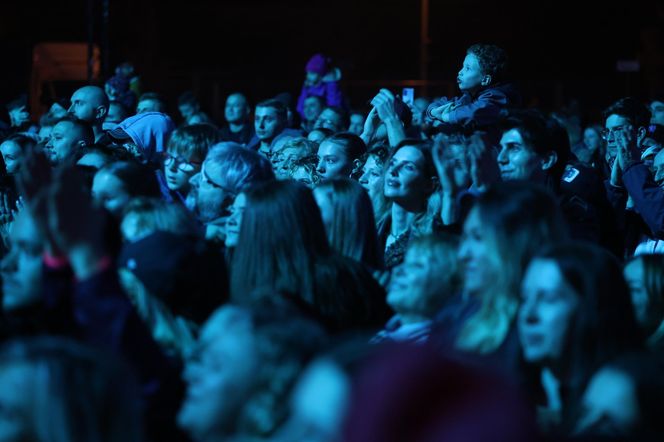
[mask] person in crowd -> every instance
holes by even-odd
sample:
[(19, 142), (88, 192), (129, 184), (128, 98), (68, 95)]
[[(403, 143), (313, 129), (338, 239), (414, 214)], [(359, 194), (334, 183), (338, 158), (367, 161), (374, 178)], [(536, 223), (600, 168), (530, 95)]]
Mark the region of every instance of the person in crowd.
[(390, 208), (382, 218), (377, 220), (379, 240), (385, 251), (385, 268), (390, 269), (402, 262), (410, 237), (432, 233), (437, 211), (428, 209), (429, 197), (435, 192), (437, 180), (430, 147), (418, 140), (404, 140), (399, 144), (394, 152), (387, 161), (384, 170), (384, 187), (383, 191)]
[(348, 128), (348, 132), (352, 133), (359, 136), (361, 135), (364, 129), (365, 118), (365, 114), (361, 111), (355, 110), (351, 110), (349, 113), (349, 119), (350, 123)]
[(154, 166), (161, 160), (161, 155), (166, 149), (168, 140), (175, 128), (173, 121), (165, 114), (154, 112), (145, 112), (130, 117), (121, 122), (116, 128), (108, 132), (102, 142), (126, 151), (134, 157), (137, 162)]
[(375, 220), (383, 219), (389, 209), (388, 202), (385, 198), (384, 191), (384, 166), (388, 155), (389, 147), (384, 144), (374, 144), (368, 151), (363, 165), (361, 170), (361, 174), (358, 181), (367, 192), (372, 204)]
[(346, 131), (349, 126), (349, 117), (346, 111), (339, 107), (333, 106), (326, 106), (315, 121), (314, 125), (314, 129), (323, 128), (329, 129), (335, 133)]
[(241, 93), (237, 92), (229, 95), (226, 100), (224, 110), (224, 117), (227, 124), (220, 129), (220, 141), (230, 141), (238, 143), (242, 145), (247, 145), (255, 135), (254, 128), (250, 118), (251, 110), (247, 98)]
[(165, 102), (162, 97), (158, 94), (154, 92), (146, 92), (140, 95), (136, 108), (136, 114), (139, 114), (147, 112), (153, 112), (166, 113), (166, 106)]
[(613, 359), (625, 353), (640, 349), (643, 340), (632, 309), (629, 291), (616, 260), (610, 253), (592, 245), (578, 243), (557, 245), (534, 256), (525, 273), (521, 287), (521, 303), (518, 314), (518, 332), (525, 362), (537, 366), (540, 373), (539, 384), (545, 395), (538, 401), (540, 426), (550, 434), (568, 435), (572, 432), (577, 408), (584, 390), (594, 372)]
[(317, 162), (317, 156), (309, 156), (296, 159), (291, 162), (286, 170), (286, 177), (296, 181), (312, 189), (320, 182), (320, 176), (317, 172), (316, 166)]
[(607, 155), (606, 144), (602, 137), (603, 126), (596, 124), (592, 124), (587, 126), (586, 126), (583, 132), (583, 141), (586, 153), (585, 158), (577, 158), (581, 161), (591, 166), (600, 171), (602, 175), (606, 180), (610, 175), (610, 170), (608, 166), (612, 161)]
[(316, 143), (302, 137), (296, 137), (285, 140), (287, 141), (281, 145), (281, 148), (274, 151), (270, 159), (275, 175), (277, 179), (284, 179), (288, 178), (288, 171), (292, 163), (297, 160), (304, 158), (310, 158), (315, 156), (318, 148)]
[(261, 102), (257, 104), (254, 114), (254, 122), (255, 136), (249, 143), (247, 147), (258, 152), (267, 157), (269, 157), (272, 148), (272, 144), (275, 140), (287, 128), (287, 112), (286, 108), (282, 102), (274, 99), (270, 99)]
[(318, 127), (320, 128), (315, 128), (308, 133), (307, 139), (318, 144), (319, 144), (327, 138), (328, 138), (334, 134), (332, 130), (322, 127)]
[(409, 107), (399, 97), (395, 96), (393, 92), (383, 88), (379, 92), (371, 101), (372, 108), (365, 121), (363, 130), (360, 136), (367, 145), (383, 141), (388, 141), (389, 145), (394, 148), (402, 141), (406, 138), (406, 131), (411, 127), (412, 119), (412, 113)]
[(54, 337), (39, 337), (12, 341), (0, 347), (0, 408), (3, 412), (0, 422), (0, 435), (3, 441), (31, 440), (36, 442), (59, 441), (140, 442), (145, 439), (141, 420), (140, 399), (138, 387), (134, 375), (126, 365), (116, 357), (69, 339)]
[(460, 289), (460, 275), (457, 256), (458, 238), (448, 234), (438, 234), (419, 237), (410, 243), (403, 263), (395, 268), (392, 274), (387, 291), (387, 302), (396, 314), (372, 340), (373, 343), (389, 341), (394, 342), (410, 342), (420, 344), (424, 343), (429, 339), (435, 316), (443, 307)]
[(302, 113), (302, 129), (306, 134), (312, 131), (318, 118), (326, 106), (326, 102), (325, 98), (315, 95), (311, 95), (304, 99)]
[(187, 91), (180, 95), (178, 99), (178, 110), (183, 120), (183, 124), (187, 125), (205, 123), (211, 123), (210, 118), (201, 109), (200, 102), (193, 92)]
[(652, 99), (649, 104), (649, 108), (651, 115), (650, 124), (654, 124), (664, 126), (664, 99), (660, 96)]
[(190, 189), (190, 181), (193, 176), (200, 173), (201, 167), (210, 147), (219, 141), (219, 133), (213, 126), (206, 124), (195, 124), (179, 128), (174, 131), (168, 140), (163, 160), (163, 175), (160, 171), (157, 175), (163, 192), (167, 199), (185, 204), (186, 197)]
[(114, 129), (117, 125), (130, 116), (129, 111), (125, 108), (123, 104), (117, 101), (109, 101), (109, 107), (108, 112), (104, 120), (102, 128), (106, 131)]
[(109, 107), (109, 99), (103, 89), (97, 86), (85, 86), (76, 90), (72, 95), (70, 100), (71, 104), (68, 110), (68, 113), (79, 119), (84, 121), (91, 125), (94, 133), (95, 141), (99, 141), (103, 134), (103, 123), (108, 113)]
[(159, 197), (161, 194), (156, 176), (147, 167), (129, 161), (111, 163), (101, 168), (94, 176), (91, 189), (93, 197), (98, 206), (106, 209), (119, 220), (125, 208), (131, 199), (138, 196), (149, 197)]
[[(324, 55), (319, 53), (312, 56), (305, 66), (306, 76), (297, 104), (297, 110), (302, 117), (305, 118), (305, 100), (309, 97), (314, 96), (318, 96), (324, 99), (324, 106), (332, 106), (339, 107), (343, 106), (343, 96), (339, 84), (341, 77), (341, 73), (340, 69), (331, 66), (330, 59)], [(347, 125), (343, 130), (347, 129)]]
[(235, 143), (225, 142), (211, 147), (204, 161), (200, 172), (191, 178), (191, 188), (186, 201), (187, 206), (206, 227), (208, 239), (218, 238), (223, 244), (225, 236), (225, 225), (228, 214), (228, 209), (235, 197), (247, 187), (257, 183), (274, 179), (274, 174), (269, 161), (260, 155)]
[(317, 150), (318, 161), (317, 172), (320, 176), (322, 180), (327, 180), (344, 177), (352, 177), (359, 172), (361, 165), (361, 158), (366, 152), (366, 146), (359, 136), (346, 132), (342, 132), (334, 135), (321, 142)]
[(201, 238), (205, 235), (203, 230), (192, 214), (181, 205), (173, 204), (160, 199), (147, 197), (135, 197), (125, 206), (120, 226), (120, 230), (124, 241), (132, 243), (158, 231), (167, 232), (191, 238)]
[(469, 47), (461, 68), (457, 76), (457, 83), (462, 95), (451, 100), (446, 98), (432, 102), (427, 109), (427, 117), (434, 122), (450, 125), (459, 125), (470, 130), (487, 130), (491, 139), (495, 141), (499, 136), (491, 127), (501, 119), (501, 110), (520, 105), (520, 98), (513, 85), (506, 81), (508, 65), (507, 55), (503, 49), (497, 46), (489, 44), (476, 44)]
[(65, 117), (54, 126), (49, 139), (44, 148), (51, 165), (56, 165), (78, 157), (86, 147), (93, 144), (95, 135), (93, 129), (89, 124), (82, 120), (71, 117)]
[(373, 213), (369, 197), (360, 184), (347, 178), (338, 178), (324, 181), (314, 188), (314, 196), (319, 207), (330, 245), (337, 253), (365, 264), (369, 269), (376, 270), (382, 269), (383, 265), (382, 251), (378, 242)]
[(4, 162), (5, 170), (8, 175), (13, 175), (17, 174), (21, 166), (23, 157), (36, 145), (34, 139), (24, 135), (16, 134), (8, 137), (0, 143), (0, 153)]
[(648, 348), (659, 351), (664, 344), (664, 254), (644, 254), (632, 258), (625, 264), (623, 272), (631, 293), (631, 299), (637, 321), (647, 339)]

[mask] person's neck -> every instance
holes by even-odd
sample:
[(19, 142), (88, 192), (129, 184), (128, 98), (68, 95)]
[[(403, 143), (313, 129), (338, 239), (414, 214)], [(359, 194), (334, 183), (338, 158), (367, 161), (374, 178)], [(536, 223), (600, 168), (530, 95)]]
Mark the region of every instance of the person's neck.
[(240, 132), (245, 128), (246, 124), (246, 122), (236, 122), (234, 123), (229, 123), (229, 129), (231, 133), (236, 133)]
[(272, 140), (262, 140), (259, 145), (258, 152), (262, 154), (267, 156), (271, 151), (271, 144)]
[(394, 237), (398, 237), (407, 231), (410, 227), (416, 215), (416, 213), (408, 210), (402, 206), (395, 202), (392, 204), (391, 217), (391, 233)]
[(92, 126), (93, 131), (95, 139), (95, 142), (99, 141), (102, 136), (103, 134), (104, 136), (104, 132), (102, 128), (102, 124), (100, 123)]
[(545, 394), (547, 402), (546, 406), (549, 410), (559, 412), (562, 410), (562, 400), (560, 390), (561, 382), (559, 374), (555, 372), (549, 367), (546, 366), (542, 368), (540, 377), (543, 390)]

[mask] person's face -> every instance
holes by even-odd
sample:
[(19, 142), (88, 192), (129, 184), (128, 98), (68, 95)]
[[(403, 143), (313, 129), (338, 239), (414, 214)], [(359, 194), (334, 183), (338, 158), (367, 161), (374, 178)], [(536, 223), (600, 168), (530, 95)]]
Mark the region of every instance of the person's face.
[(575, 432), (579, 433), (613, 437), (629, 435), (638, 424), (640, 419), (640, 411), (638, 402), (636, 385), (630, 377), (621, 371), (611, 368), (603, 368), (592, 377), (582, 397), (581, 416), (578, 420)]
[(77, 150), (82, 147), (82, 143), (74, 126), (71, 122), (65, 121), (61, 121), (54, 126), (49, 140), (45, 146), (45, 153), (52, 164), (57, 164), (74, 155)]
[(137, 106), (136, 113), (139, 114), (147, 112), (160, 112), (161, 110), (159, 104), (156, 100), (149, 99), (145, 99), (138, 102)]
[(325, 135), (321, 132), (317, 130), (313, 130), (307, 135), (307, 139), (310, 141), (315, 142), (320, 144), (325, 138)]
[(315, 128), (319, 128), (321, 127), (329, 129), (336, 133), (344, 130), (342, 123), (342, 118), (334, 111), (330, 109), (326, 109), (321, 112), (314, 125)]
[(311, 122), (315, 122), (321, 113), (323, 108), (319, 99), (313, 97), (309, 97), (304, 100), (303, 107), (303, 113), (305, 121)]
[(243, 216), (246, 206), (246, 197), (244, 193), (238, 194), (230, 208), (230, 213), (226, 225), (226, 231), (225, 244), (228, 248), (237, 246)]
[(271, 107), (257, 107), (255, 113), (254, 125), (256, 134), (259, 139), (264, 142), (269, 142), (282, 131), (284, 122), (279, 117), (276, 109)]
[(480, 69), (479, 60), (474, 54), (467, 54), (465, 58), (461, 70), (458, 72), (457, 81), (460, 91), (468, 91), (476, 89), (480, 87), (484, 76)]
[(617, 153), (617, 146), (615, 133), (619, 131), (626, 135), (628, 142), (632, 137), (636, 136), (636, 130), (628, 119), (616, 114), (611, 114), (606, 120), (605, 125), (607, 150), (606, 154), (608, 159), (612, 159), (616, 157)]
[(18, 127), (30, 121), (30, 115), (28, 111), (25, 106), (20, 106), (9, 111), (10, 123), (12, 127)]
[(109, 109), (105, 119), (105, 123), (119, 123), (123, 121), (124, 117), (124, 112), (122, 108), (116, 103), (109, 104)]
[(178, 109), (183, 119), (187, 120), (194, 115), (197, 111), (197, 107), (191, 104), (183, 104), (178, 106)]
[(386, 170), (384, 180), (384, 196), (394, 200), (420, 202), (426, 199), (426, 193), (430, 184), (429, 178), (425, 176), (425, 158), (420, 150), (411, 146), (402, 146), (394, 155), (386, 166)]
[(407, 252), (403, 263), (396, 268), (392, 276), (388, 287), (387, 302), (397, 313), (406, 314), (413, 314), (427, 317), (432, 313), (428, 311), (429, 300), (431, 296), (440, 295), (431, 293), (429, 288), (431, 268), (431, 262), (428, 256), (416, 249), (410, 248)]
[(363, 131), (364, 127), (364, 122), (365, 120), (362, 114), (352, 114), (350, 117), (350, 125), (348, 131), (357, 135), (361, 135)]
[(659, 325), (664, 317), (664, 305), (655, 299), (651, 299), (647, 292), (645, 285), (644, 268), (642, 259), (635, 259), (626, 265), (623, 272), (626, 281), (630, 289), (631, 299), (637, 321), (641, 327), (649, 333), (653, 332)]
[(34, 380), (35, 372), (28, 365), (21, 363), (10, 363), (0, 367), (0, 442), (11, 442), (36, 440), (34, 428), (30, 428), (30, 422), (28, 418), (31, 414), (34, 407), (30, 399), (32, 395), (25, 393), (31, 391)]
[(661, 150), (655, 157), (652, 166), (653, 171), (656, 183), (661, 187), (664, 187), (664, 150)]
[(502, 179), (505, 181), (518, 180), (529, 180), (533, 175), (541, 166), (541, 158), (536, 154), (525, 144), (521, 135), (517, 129), (510, 129), (502, 135), (500, 142), (501, 148), (497, 160)]
[(340, 144), (325, 140), (319, 146), (317, 155), (318, 159), (317, 172), (323, 180), (327, 180), (335, 178), (349, 177), (353, 169), (353, 160), (349, 158), (344, 149)]
[(330, 189), (317, 187), (313, 190), (314, 197), (318, 206), (320, 210), (321, 216), (326, 229), (329, 231), (333, 224), (334, 218), (334, 205)]
[(448, 147), (446, 154), (449, 160), (453, 161), (453, 176), (455, 184), (458, 189), (466, 189), (471, 185), (472, 179), (470, 173), (470, 168), (466, 146), (458, 144), (456, 145), (453, 144)]
[(303, 153), (302, 150), (296, 147), (286, 147), (274, 153), (270, 159), (272, 163), (276, 178), (281, 180), (289, 178), (288, 173), (289, 168), (293, 161), (302, 157)]
[(58, 103), (56, 102), (57, 103), (53, 103), (49, 109), (49, 113), (53, 118), (58, 119), (62, 118), (66, 116), (68, 112), (68, 110)]
[(10, 230), (10, 247), (9, 251), (2, 260), (0, 267), (3, 291), (2, 306), (4, 311), (8, 312), (37, 303), (40, 299), (42, 278), (42, 258), (43, 246), (40, 232), (31, 216), (26, 209), (19, 213)]
[(595, 130), (591, 128), (586, 128), (584, 131), (584, 136), (583, 140), (584, 144), (591, 153), (593, 153), (599, 149), (601, 145), (601, 138), (599, 134)]
[(142, 224), (140, 216), (133, 212), (129, 212), (122, 219), (120, 226), (120, 230), (122, 234), (124, 240), (128, 242), (134, 242), (148, 235), (147, 229)]
[(12, 175), (16, 174), (20, 167), (23, 153), (19, 145), (14, 141), (9, 140), (4, 142), (0, 145), (0, 152), (2, 155), (4, 161), (7, 174)]
[(67, 112), (86, 122), (93, 123), (96, 121), (98, 112), (91, 98), (91, 94), (87, 91), (83, 89), (79, 89), (71, 96), (71, 105)]
[(651, 116), (650, 124), (656, 124), (664, 126), (664, 102), (660, 101), (653, 101), (650, 106)]
[(562, 359), (568, 334), (572, 324), (579, 302), (578, 296), (564, 279), (556, 262), (549, 259), (534, 259), (529, 265), (524, 277), (521, 290), (522, 301), (518, 315), (518, 331), (525, 360), (532, 363), (547, 365), (554, 364)]
[(247, 398), (252, 386), (255, 373), (259, 365), (252, 325), (246, 316), (237, 314), (237, 307), (221, 307), (205, 324), (193, 354), (187, 358), (183, 377), (187, 386), (186, 396), (177, 418), (178, 425), (190, 434), (194, 440), (206, 440), (223, 439), (224, 435), (232, 431), (237, 416)]
[(245, 121), (248, 115), (249, 111), (246, 100), (243, 96), (235, 94), (228, 97), (225, 104), (225, 111), (224, 113), (226, 121), (231, 124), (241, 123)]
[(376, 155), (370, 155), (362, 168), (362, 174), (358, 182), (365, 188), (372, 199), (383, 191), (383, 169), (377, 160)]
[(105, 171), (98, 171), (93, 178), (92, 191), (92, 195), (95, 201), (100, 207), (104, 207), (112, 214), (117, 217), (121, 216), (123, 209), (129, 201), (131, 197), (121, 180), (114, 175)]
[(458, 258), (461, 265), (464, 284), (464, 289), (467, 293), (476, 294), (489, 287), (496, 276), (497, 272), (496, 266), (491, 259), (490, 254), (495, 253), (488, 238), (488, 233), (480, 218), (479, 210), (476, 208), (472, 208), (464, 223), (462, 236), (458, 252)]
[(173, 191), (178, 191), (184, 194), (188, 191), (190, 186), (189, 182), (193, 176), (200, 172), (202, 161), (196, 157), (185, 158), (179, 155), (173, 149), (168, 149), (165, 155), (164, 166), (164, 171), (167, 187)]
[(318, 72), (307, 71), (306, 74), (306, 80), (305, 80), (308, 84), (313, 85), (319, 84), (322, 78), (321, 74), (317, 73)]
[(229, 190), (224, 188), (222, 185), (223, 178), (220, 166), (212, 161), (205, 162), (199, 174), (193, 176), (190, 182), (195, 197), (194, 209), (200, 221), (204, 223), (208, 223), (216, 219), (226, 216), (227, 208), (233, 197)]

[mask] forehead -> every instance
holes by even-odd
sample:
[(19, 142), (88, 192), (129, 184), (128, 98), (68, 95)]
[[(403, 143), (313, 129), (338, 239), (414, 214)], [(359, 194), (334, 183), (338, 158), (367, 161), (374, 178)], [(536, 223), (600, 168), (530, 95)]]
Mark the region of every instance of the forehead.
[(465, 56), (464, 60), (464, 64), (473, 69), (478, 69), (478, 71), (480, 67), (479, 63), (479, 59), (475, 54), (469, 53)]
[(60, 134), (65, 134), (73, 131), (74, 126), (72, 122), (66, 121), (61, 121), (56, 124), (53, 128), (52, 132), (56, 132)]
[(523, 138), (521, 134), (518, 129), (513, 128), (503, 133), (500, 142), (501, 145), (514, 144), (518, 144), (525, 145)]
[(240, 95), (230, 95), (227, 99), (226, 104), (229, 105), (242, 105), (246, 104), (246, 101), (244, 97)]
[(605, 127), (610, 129), (619, 126), (630, 124), (629, 120), (626, 118), (617, 114), (613, 114), (608, 116), (605, 123)]
[(627, 279), (634, 279), (643, 280), (643, 263), (641, 259), (635, 259), (627, 264), (624, 269), (624, 273)]
[(75, 91), (71, 98), (71, 101), (85, 101), (90, 99), (90, 95), (91, 95), (89, 91), (85, 89), (80, 89), (76, 91)]
[(309, 96), (311, 97), (307, 97), (304, 102), (306, 104), (312, 104), (319, 105), (321, 104), (318, 98), (313, 96)]
[(556, 262), (549, 259), (534, 259), (528, 267), (524, 280), (524, 286), (527, 287), (548, 290), (556, 290), (565, 285), (563, 277)]
[(12, 140), (7, 140), (9, 141), (4, 141), (0, 146), (0, 150), (4, 152), (6, 152), (13, 151), (13, 152), (21, 150), (19, 145), (14, 141)]
[(255, 111), (255, 115), (258, 117), (259, 116), (270, 116), (277, 117), (277, 109), (276, 109), (272, 107), (257, 107)]
[(320, 118), (325, 119), (332, 120), (332, 119), (336, 120), (340, 119), (340, 116), (334, 111), (330, 109), (326, 109), (321, 113)]
[(365, 167), (366, 169), (380, 167), (379, 163), (377, 160), (375, 155), (369, 155), (364, 165), (364, 169)]
[(412, 146), (403, 146), (393, 155), (393, 160), (404, 161), (409, 161), (415, 163), (420, 164), (424, 162), (424, 156), (420, 150)]
[(350, 117), (351, 122), (357, 122), (364, 121), (364, 119), (363, 115), (359, 114), (352, 114)]
[(233, 203), (234, 206), (239, 207), (241, 208), (246, 206), (246, 195), (242, 192), (236, 196), (236, 197)]
[(105, 191), (111, 192), (120, 190), (123, 188), (123, 184), (121, 180), (114, 175), (106, 171), (100, 171), (95, 174), (93, 181), (93, 187), (96, 192)]
[(335, 155), (345, 155), (344, 149), (342, 145), (328, 140), (324, 140), (320, 145), (318, 149), (318, 156)]

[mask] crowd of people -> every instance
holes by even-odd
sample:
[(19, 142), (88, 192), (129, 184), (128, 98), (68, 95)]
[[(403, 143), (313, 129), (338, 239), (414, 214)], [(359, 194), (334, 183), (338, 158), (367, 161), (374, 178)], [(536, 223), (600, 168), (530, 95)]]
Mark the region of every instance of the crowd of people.
[(1, 127), (0, 242), (2, 289), (0, 319), (0, 441), (284, 441), (353, 442), (662, 440), (664, 426), (659, 412), (664, 404), (664, 147), (664, 97), (643, 101), (629, 97), (607, 104), (601, 121), (588, 121), (570, 109), (548, 112), (524, 107), (509, 74), (506, 51), (490, 43), (469, 46), (457, 76), (458, 96), (406, 99), (388, 89), (377, 90), (367, 110), (351, 109), (342, 89), (343, 73), (322, 53), (310, 58), (299, 98), (286, 92), (251, 105), (245, 94), (235, 91), (226, 98), (223, 122), (214, 122), (191, 91), (181, 94), (174, 114), (158, 92), (145, 91), (131, 64), (122, 64), (103, 86), (87, 85), (56, 101), (38, 120), (31, 115), (24, 96), (8, 104), (9, 123)]

